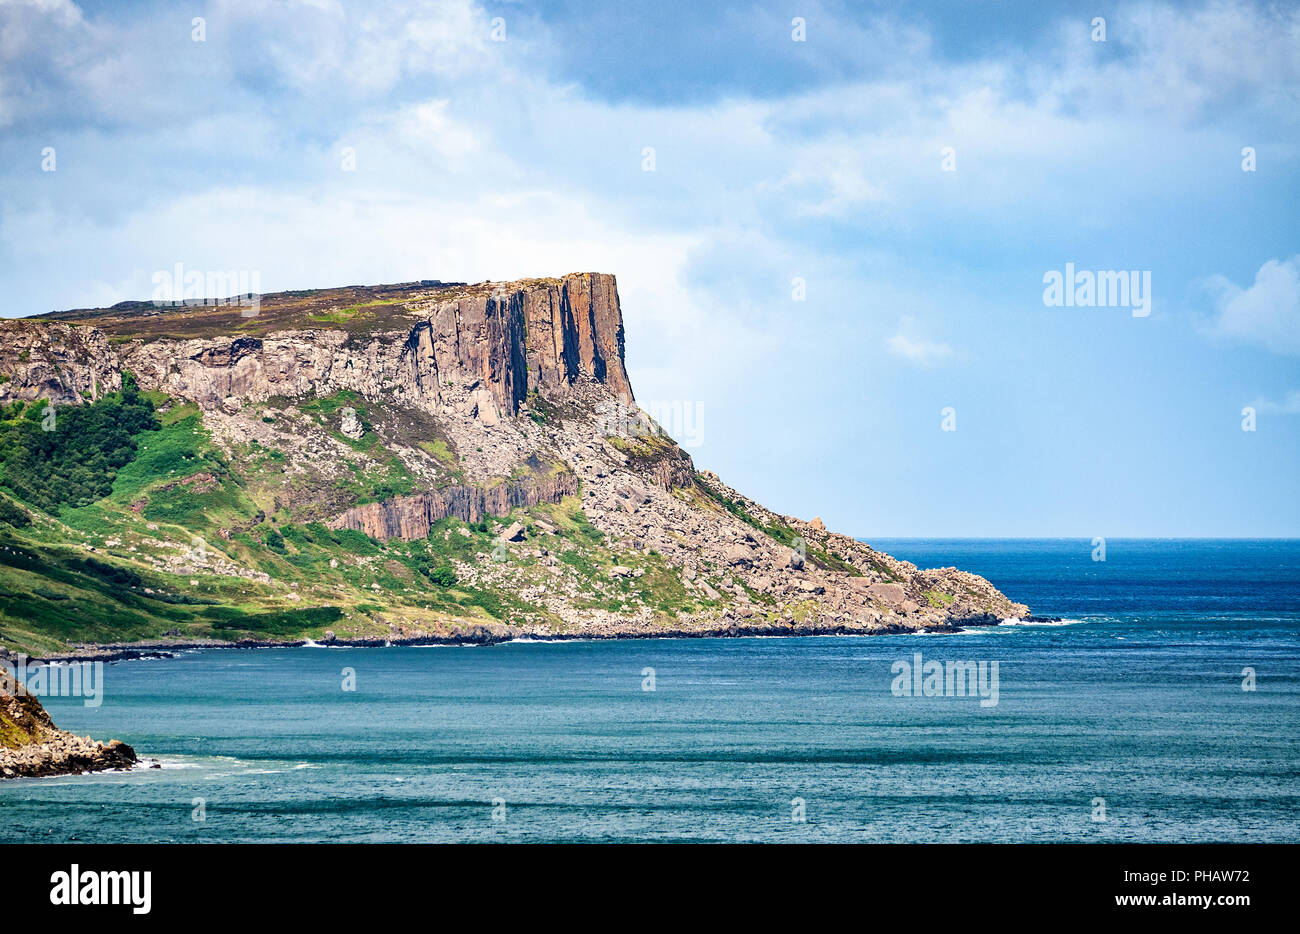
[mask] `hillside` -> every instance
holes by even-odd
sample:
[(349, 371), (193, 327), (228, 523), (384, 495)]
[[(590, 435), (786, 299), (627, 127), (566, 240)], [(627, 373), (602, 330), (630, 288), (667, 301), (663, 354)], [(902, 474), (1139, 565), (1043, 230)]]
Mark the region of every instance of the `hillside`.
[(241, 307), (158, 308), (144, 302), (0, 322), (0, 648), (37, 654), (66, 653), (74, 645), (188, 641), (401, 640), (738, 633), (872, 632), (990, 621), (1027, 612), (977, 576), (952, 569), (923, 571), (813, 523), (771, 513), (705, 472), (637, 408), (624, 364), (624, 331), (616, 284), (609, 274), (573, 274), (558, 278), (459, 286), (434, 281), (261, 296), (255, 315)]

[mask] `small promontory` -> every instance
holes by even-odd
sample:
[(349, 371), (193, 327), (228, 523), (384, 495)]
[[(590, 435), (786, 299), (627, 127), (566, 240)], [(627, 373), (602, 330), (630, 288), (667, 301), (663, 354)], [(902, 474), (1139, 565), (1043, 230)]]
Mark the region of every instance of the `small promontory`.
[(0, 778), (39, 777), (128, 768), (138, 760), (131, 746), (116, 740), (103, 743), (58, 729), (37, 699), (23, 690), (22, 685), (0, 668)]

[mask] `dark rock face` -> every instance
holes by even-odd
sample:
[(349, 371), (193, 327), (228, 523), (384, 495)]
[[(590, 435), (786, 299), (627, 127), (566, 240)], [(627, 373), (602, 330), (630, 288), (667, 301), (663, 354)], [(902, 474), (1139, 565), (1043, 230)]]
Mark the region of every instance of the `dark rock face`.
[(472, 294), (437, 304), (427, 320), (413, 329), (404, 346), (403, 358), (410, 367), (410, 381), (424, 391), (437, 394), (440, 383), (480, 378), (503, 414), (513, 415), (531, 390), (562, 390), (582, 379), (603, 383), (615, 393), (633, 398), (624, 365), (624, 331), (616, 283), (612, 274), (572, 274), (558, 280), (534, 280), (500, 286), (492, 291)]
[(420, 494), (397, 497), (380, 502), (352, 507), (327, 524), (333, 529), (347, 528), (362, 532), (380, 541), (396, 538), (411, 540), (427, 537), (433, 523), (448, 517), (455, 517), (471, 523), (477, 522), (485, 515), (506, 515), (514, 508), (557, 502), (565, 496), (578, 494), (578, 479), (574, 474), (565, 472), (543, 480), (532, 480), (516, 483), (502, 483), (492, 487), (455, 486)]

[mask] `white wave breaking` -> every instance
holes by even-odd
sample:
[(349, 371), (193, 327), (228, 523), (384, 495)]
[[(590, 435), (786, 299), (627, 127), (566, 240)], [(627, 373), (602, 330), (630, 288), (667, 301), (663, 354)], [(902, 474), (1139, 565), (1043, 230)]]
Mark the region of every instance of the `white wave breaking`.
[(1082, 624), (1088, 622), (1082, 619), (1064, 618), (1057, 620), (1025, 620), (1015, 617), (999, 621), (998, 626), (1008, 627), (1012, 626), (1035, 627), (1057, 627)]

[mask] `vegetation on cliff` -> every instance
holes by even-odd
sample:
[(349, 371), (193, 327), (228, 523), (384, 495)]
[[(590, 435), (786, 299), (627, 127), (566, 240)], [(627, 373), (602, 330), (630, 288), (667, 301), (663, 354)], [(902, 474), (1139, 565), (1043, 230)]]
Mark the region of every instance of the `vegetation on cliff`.
[(0, 674), (0, 749), (16, 749), (39, 740), (48, 726), (37, 713), (44, 714), (34, 698), (20, 696), (6, 686), (4, 676)]
[(65, 505), (83, 506), (110, 494), (118, 471), (134, 458), (137, 434), (160, 427), (151, 402), (140, 394), (131, 374), (123, 374), (123, 388), (88, 405), (54, 405), (14, 401), (0, 410), (0, 483), (17, 498), (55, 514)]

